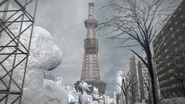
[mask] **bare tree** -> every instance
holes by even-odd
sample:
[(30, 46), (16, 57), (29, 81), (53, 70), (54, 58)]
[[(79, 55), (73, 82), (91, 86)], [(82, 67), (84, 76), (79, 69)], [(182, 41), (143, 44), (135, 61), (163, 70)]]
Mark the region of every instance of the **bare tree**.
[(144, 74), (144, 76), (147, 81), (148, 82), (144, 82), (144, 86), (146, 86), (148, 93), (148, 99), (149, 97), (148, 102), (150, 104), (152, 103), (151, 94), (152, 96), (151, 91), (151, 85), (150, 76), (148, 74)]
[[(155, 87), (154, 72), (152, 63), (152, 49), (151, 45), (154, 38), (159, 32), (161, 28), (165, 23), (170, 16), (172, 11), (175, 9), (174, 5), (176, 0), (171, 0), (173, 1), (167, 0), (118, 0), (118, 3), (116, 2), (117, 0), (112, 0), (106, 5), (102, 7), (105, 8), (113, 8), (114, 11), (112, 16), (101, 23), (99, 29), (102, 30), (107, 30), (108, 32), (104, 34), (106, 35), (111, 39), (117, 39), (121, 41), (123, 45), (119, 46), (120, 47), (129, 49), (132, 52), (139, 57), (141, 61), (145, 64), (149, 72), (151, 79), (152, 93), (153, 103), (155, 104), (157, 103)], [(134, 50), (135, 47), (139, 47), (136, 49), (142, 49), (146, 55), (146, 60), (141, 57), (137, 52), (138, 51)]]
[[(133, 80), (134, 79), (129, 77), (127, 78), (122, 77), (121, 84), (121, 85), (117, 83), (116, 84), (120, 87), (125, 99), (125, 103), (128, 104), (128, 100), (130, 88), (131, 90), (133, 88), (134, 90), (134, 87), (137, 83), (137, 81), (134, 82)], [(132, 96), (134, 96), (133, 94)], [(124, 101), (123, 102), (124, 104)]]
[(119, 104), (120, 96), (120, 94), (118, 92), (116, 95), (116, 104)]
[(131, 80), (131, 83), (133, 84), (130, 85), (129, 92), (131, 92), (131, 96), (130, 94), (132, 100), (131, 103), (132, 104), (134, 104), (136, 101), (136, 93), (135, 95), (136, 91), (136, 87), (137, 81), (134, 82), (134, 80)]

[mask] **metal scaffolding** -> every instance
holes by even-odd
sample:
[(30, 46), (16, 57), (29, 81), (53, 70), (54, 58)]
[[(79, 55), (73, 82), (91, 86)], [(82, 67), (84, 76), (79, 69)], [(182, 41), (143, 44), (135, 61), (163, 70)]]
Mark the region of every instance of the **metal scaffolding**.
[[(21, 104), (22, 97), (25, 80), (27, 66), (28, 64), (28, 60), (30, 48), (33, 29), (37, 4), (37, 0), (1, 0), (0, 3), (0, 104)], [(18, 72), (22, 74), (18, 75)]]

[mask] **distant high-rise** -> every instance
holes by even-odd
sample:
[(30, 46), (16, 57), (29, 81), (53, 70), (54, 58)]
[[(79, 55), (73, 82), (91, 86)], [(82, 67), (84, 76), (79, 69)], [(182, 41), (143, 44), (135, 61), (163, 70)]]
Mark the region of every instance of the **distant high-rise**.
[(140, 60), (137, 56), (132, 56), (130, 59), (130, 69), (129, 73), (130, 79), (132, 83), (131, 83), (133, 87), (131, 90), (132, 94), (132, 99), (131, 97), (132, 102), (146, 102), (144, 101), (148, 100), (149, 94), (149, 92), (147, 88), (146, 84), (149, 85), (150, 79), (149, 81), (148, 77), (149, 79), (148, 70), (145, 66)]

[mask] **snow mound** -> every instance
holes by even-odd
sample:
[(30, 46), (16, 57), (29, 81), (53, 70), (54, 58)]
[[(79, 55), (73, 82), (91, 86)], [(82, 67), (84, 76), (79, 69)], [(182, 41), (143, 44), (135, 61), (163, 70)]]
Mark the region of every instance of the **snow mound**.
[(25, 92), (23, 98), (23, 104), (66, 104), (67, 102), (67, 93), (65, 89), (64, 90), (64, 86), (60, 83), (60, 80), (59, 80), (56, 82), (49, 80), (44, 79), (44, 83), (38, 87), (37, 88), (33, 88), (25, 89)]
[(78, 98), (79, 94), (80, 93), (76, 92), (75, 88), (68, 85), (65, 87), (65, 88), (68, 93), (68, 103), (66, 104), (78, 104)]
[(183, 97), (178, 97), (178, 98), (164, 99), (162, 101), (161, 100), (159, 104), (185, 104), (185, 98)]

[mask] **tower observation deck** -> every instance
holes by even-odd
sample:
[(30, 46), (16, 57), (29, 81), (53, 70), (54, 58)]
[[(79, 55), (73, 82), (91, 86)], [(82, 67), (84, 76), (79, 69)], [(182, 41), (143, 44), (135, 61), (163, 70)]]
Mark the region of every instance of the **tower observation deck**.
[(85, 53), (84, 54), (82, 70), (81, 75), (80, 81), (78, 81), (75, 83), (75, 87), (77, 91), (78, 89), (78, 85), (82, 80), (93, 86), (97, 87), (99, 90), (100, 94), (104, 94), (105, 93), (106, 83), (100, 80), (100, 72), (98, 60), (98, 40), (96, 36), (96, 30), (98, 26), (99, 23), (98, 22), (95, 18), (94, 11), (94, 3), (89, 3), (88, 15), (88, 19), (84, 21), (85, 26), (87, 30), (86, 37), (84, 41), (84, 49)]

